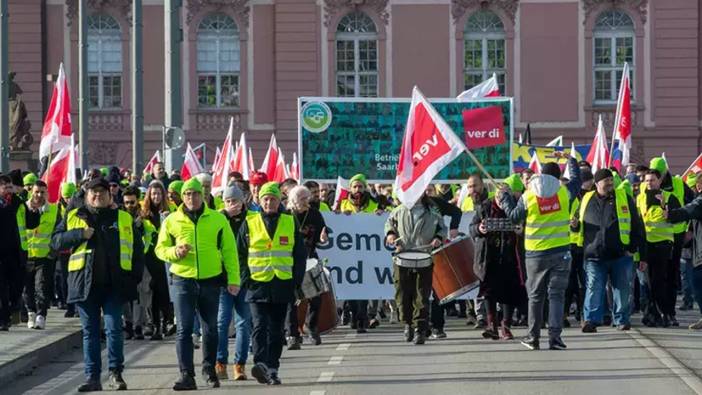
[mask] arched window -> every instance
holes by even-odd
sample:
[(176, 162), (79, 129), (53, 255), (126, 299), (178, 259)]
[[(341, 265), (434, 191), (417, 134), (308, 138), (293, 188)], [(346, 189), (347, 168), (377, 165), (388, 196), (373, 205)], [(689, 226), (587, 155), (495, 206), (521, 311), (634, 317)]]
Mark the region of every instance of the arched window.
[(505, 62), (505, 35), (504, 26), (500, 18), (493, 12), (486, 10), (482, 10), (475, 13), (468, 18), (464, 31), (464, 88), (469, 89), (496, 73), (500, 90), (504, 95), (505, 89), (504, 85), (506, 69)]
[(616, 101), (618, 97), (618, 92), (624, 63), (628, 61), (630, 68), (632, 98), (634, 87), (634, 46), (635, 38), (633, 21), (625, 12), (618, 10), (611, 10), (601, 13), (597, 18), (593, 31), (593, 48), (594, 52), (593, 63), (594, 102), (599, 103), (604, 103)]
[(233, 19), (223, 14), (213, 14), (204, 18), (198, 26), (197, 41), (198, 106), (203, 107), (215, 108), (230, 107), (238, 107), (240, 103), (239, 98), (240, 76), (240, 45), (239, 30)]
[(93, 108), (106, 109), (122, 107), (122, 46), (120, 26), (113, 17), (103, 14), (88, 16), (88, 50), (89, 106)]
[(372, 19), (362, 12), (353, 12), (341, 18), (336, 31), (336, 95), (343, 97), (378, 97), (378, 46), (376, 26)]

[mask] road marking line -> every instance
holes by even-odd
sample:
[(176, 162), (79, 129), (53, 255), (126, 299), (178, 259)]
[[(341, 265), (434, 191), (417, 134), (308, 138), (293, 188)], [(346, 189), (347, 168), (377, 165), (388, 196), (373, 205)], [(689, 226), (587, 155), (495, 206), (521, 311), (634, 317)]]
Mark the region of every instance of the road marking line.
[(337, 348), (336, 347), (336, 351), (346, 351), (350, 348), (351, 344), (349, 343), (342, 343), (344, 344), (339, 344)]
[(317, 380), (317, 382), (331, 382), (333, 379), (335, 372), (331, 371), (333, 372), (321, 372), (319, 377)]
[(696, 373), (682, 363), (673, 355), (637, 329), (633, 328), (628, 333), (634, 340), (642, 346), (668, 368), (680, 379), (694, 391), (698, 394), (702, 394), (702, 379), (696, 375)]
[(326, 391), (322, 390), (312, 390), (309, 395), (325, 395), (326, 393)]
[(344, 357), (342, 356), (332, 356), (329, 361), (328, 364), (329, 365), (340, 365), (343, 360)]

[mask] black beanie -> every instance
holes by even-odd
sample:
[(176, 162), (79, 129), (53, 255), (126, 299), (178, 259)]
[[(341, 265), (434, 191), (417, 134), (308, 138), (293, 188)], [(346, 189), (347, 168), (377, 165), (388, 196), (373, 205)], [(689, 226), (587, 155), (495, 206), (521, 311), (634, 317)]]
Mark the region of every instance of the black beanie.
[(596, 183), (604, 179), (613, 177), (612, 173), (609, 169), (603, 168), (604, 169), (600, 169), (595, 173), (594, 177), (595, 183)]
[(542, 174), (547, 174), (552, 176), (556, 178), (556, 179), (560, 179), (561, 176), (561, 172), (560, 167), (557, 163), (553, 162), (548, 162), (543, 165), (541, 171)]

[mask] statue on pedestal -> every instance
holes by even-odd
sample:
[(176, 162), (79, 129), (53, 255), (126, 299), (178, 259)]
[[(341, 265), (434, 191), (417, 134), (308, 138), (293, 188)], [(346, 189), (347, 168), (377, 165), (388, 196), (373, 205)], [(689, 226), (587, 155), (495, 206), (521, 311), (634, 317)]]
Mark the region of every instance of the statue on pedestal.
[(20, 95), (23, 91), (14, 80), (16, 73), (12, 71), (9, 75), (9, 111), (10, 141), (10, 151), (28, 151), (33, 141), (33, 137), (30, 131), (31, 127), (31, 123), (28, 119), (27, 111), (24, 103)]

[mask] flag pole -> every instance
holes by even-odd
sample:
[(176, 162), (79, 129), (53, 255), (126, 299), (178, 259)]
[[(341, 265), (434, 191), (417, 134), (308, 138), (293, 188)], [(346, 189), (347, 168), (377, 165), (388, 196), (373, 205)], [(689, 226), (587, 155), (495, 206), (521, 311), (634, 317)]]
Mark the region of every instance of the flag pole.
[(496, 188), (497, 188), (497, 183), (487, 170), (485, 169), (481, 163), (470, 150), (466, 147), (465, 146), (465, 151), (473, 161), (479, 169), (487, 178), (490, 183)]

